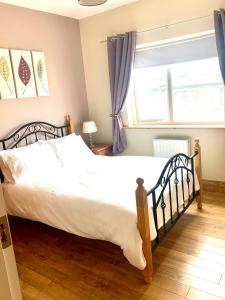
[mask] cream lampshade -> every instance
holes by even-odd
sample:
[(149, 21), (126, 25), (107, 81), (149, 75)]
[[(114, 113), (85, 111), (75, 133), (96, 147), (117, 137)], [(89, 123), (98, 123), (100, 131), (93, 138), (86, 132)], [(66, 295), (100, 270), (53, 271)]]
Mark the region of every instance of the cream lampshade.
[(93, 146), (92, 133), (97, 132), (97, 128), (95, 122), (93, 121), (87, 121), (83, 122), (83, 127), (82, 132), (86, 134), (89, 134), (89, 146), (92, 150)]

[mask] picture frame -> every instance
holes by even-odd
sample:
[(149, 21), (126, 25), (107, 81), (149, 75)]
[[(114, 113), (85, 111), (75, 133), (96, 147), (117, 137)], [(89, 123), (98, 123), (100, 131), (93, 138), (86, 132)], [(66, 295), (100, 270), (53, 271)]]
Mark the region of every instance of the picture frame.
[(35, 97), (37, 96), (35, 83), (34, 78), (32, 59), (31, 55), (31, 51), (27, 50), (16, 50), (12, 49), (14, 50), (10, 50), (14, 76), (16, 89), (17, 97), (20, 98), (30, 98)]
[(49, 89), (47, 73), (46, 64), (45, 59), (44, 52), (40, 51), (31, 51), (32, 55), (32, 59), (33, 63), (35, 80), (37, 92), (38, 97), (39, 96), (49, 96)]
[(16, 97), (16, 93), (14, 80), (11, 62), (10, 56), (9, 49), (6, 49), (0, 48), (0, 99), (4, 100), (5, 99), (15, 99)]

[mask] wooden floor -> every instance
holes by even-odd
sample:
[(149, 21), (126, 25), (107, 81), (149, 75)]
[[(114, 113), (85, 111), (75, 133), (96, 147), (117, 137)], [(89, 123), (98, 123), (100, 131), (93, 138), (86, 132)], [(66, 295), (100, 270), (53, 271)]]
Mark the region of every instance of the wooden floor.
[(24, 299), (53, 300), (81, 300), (105, 300), (112, 299), (145, 300), (149, 299), (171, 300), (194, 299), (214, 300), (225, 299), (225, 196), (221, 194), (206, 193), (203, 212), (199, 212), (194, 203), (168, 236), (154, 252), (154, 278), (151, 286), (145, 284), (139, 271), (131, 266), (123, 256), (121, 251), (118, 247), (106, 242), (90, 240), (74, 236), (58, 230), (36, 223), (12, 218), (10, 222), (16, 257)]

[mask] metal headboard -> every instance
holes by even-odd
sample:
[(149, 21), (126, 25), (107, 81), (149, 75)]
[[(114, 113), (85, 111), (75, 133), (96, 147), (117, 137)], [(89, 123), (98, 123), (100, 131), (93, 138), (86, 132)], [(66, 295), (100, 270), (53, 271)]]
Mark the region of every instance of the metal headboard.
[[(56, 126), (46, 122), (38, 121), (28, 123), (22, 126), (16, 130), (9, 136), (5, 138), (0, 140), (0, 151), (10, 149), (16, 148), (28, 145), (38, 141), (39, 140), (46, 140), (58, 138), (62, 137), (70, 133), (74, 132), (74, 128), (73, 121), (69, 114), (66, 118), (66, 124), (61, 126)], [(3, 176), (0, 169), (0, 178), (3, 179)]]

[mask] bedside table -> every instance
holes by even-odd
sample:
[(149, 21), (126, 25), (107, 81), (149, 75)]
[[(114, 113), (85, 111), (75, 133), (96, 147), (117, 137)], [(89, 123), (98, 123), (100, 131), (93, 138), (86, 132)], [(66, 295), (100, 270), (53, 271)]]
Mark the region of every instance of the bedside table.
[(92, 152), (97, 155), (111, 155), (112, 153), (112, 145), (108, 144), (95, 144), (94, 146), (93, 144)]

